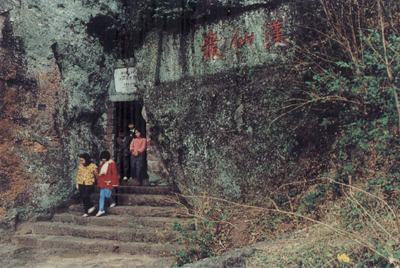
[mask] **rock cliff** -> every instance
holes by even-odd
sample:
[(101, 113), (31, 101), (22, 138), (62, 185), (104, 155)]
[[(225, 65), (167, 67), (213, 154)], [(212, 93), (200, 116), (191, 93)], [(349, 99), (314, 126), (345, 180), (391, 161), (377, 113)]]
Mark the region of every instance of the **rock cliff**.
[(144, 107), (142, 114), (147, 126), (147, 137), (163, 167), (159, 175), (166, 182), (175, 184), (182, 192), (190, 194), (210, 194), (236, 200), (243, 199), (248, 192), (255, 192), (265, 184), (266, 178), (273, 178), (288, 158), (294, 145), (288, 129), (279, 129), (279, 124), (270, 124), (280, 115), (276, 111), (277, 101), (291, 85), (291, 79), (285, 65), (294, 53), (290, 38), (295, 34), (295, 6), (284, 1), (252, 1), (228, 3), (221, 1), (188, 1), (188, 6), (172, 7), (180, 16), (169, 16), (169, 9), (164, 7), (163, 13), (145, 11), (144, 5), (151, 1), (82, 0), (72, 1), (27, 0), (23, 1), (3, 0), (0, 4), (0, 85), (1, 133), (0, 180), (4, 186), (1, 190), (1, 221), (7, 227), (17, 220), (47, 214), (75, 194), (74, 186), (79, 153), (89, 152), (95, 159), (101, 150), (112, 147), (113, 129), (109, 130), (109, 121), (116, 120), (106, 111), (112, 103), (109, 96), (114, 82), (113, 71), (118, 60), (132, 59), (137, 76), (133, 98), (142, 102)]

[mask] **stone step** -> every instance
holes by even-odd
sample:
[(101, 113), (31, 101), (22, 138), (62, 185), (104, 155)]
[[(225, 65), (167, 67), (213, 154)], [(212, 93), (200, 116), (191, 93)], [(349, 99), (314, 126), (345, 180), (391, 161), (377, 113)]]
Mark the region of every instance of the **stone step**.
[(29, 247), (48, 248), (60, 248), (77, 249), (75, 250), (83, 249), (98, 252), (123, 253), (128, 253), (134, 255), (140, 254), (141, 255), (149, 255), (162, 257), (163, 256), (170, 256), (171, 266), (175, 260), (176, 252), (183, 248), (182, 245), (179, 245), (171, 243), (154, 243), (132, 242), (123, 242), (101, 239), (98, 238), (94, 239), (90, 239), (81, 237), (65, 236), (40, 235), (30, 234), (24, 234), (22, 235), (14, 235), (12, 241), (13, 243)]
[[(161, 207), (166, 206), (173, 206), (178, 204), (178, 198), (173, 195), (150, 195), (134, 194), (136, 195), (128, 194), (112, 194), (112, 197), (118, 206), (157, 206)], [(95, 204), (99, 202), (99, 198), (100, 194), (96, 193), (92, 195), (92, 200)]]
[(177, 221), (181, 223), (185, 223), (186, 219), (181, 219), (165, 217), (134, 217), (114, 215), (109, 215), (98, 217), (82, 217), (81, 214), (77, 215), (72, 213), (54, 214), (53, 220), (54, 222), (67, 223), (71, 223), (79, 225), (87, 225), (106, 226), (112, 227), (135, 228), (149, 228), (168, 229), (172, 230), (173, 222)]
[[(163, 207), (141, 206), (117, 206), (112, 208), (105, 208), (106, 214), (126, 216), (145, 217), (181, 217), (183, 218), (187, 217), (185, 210), (181, 208), (176, 206)], [(83, 207), (80, 203), (76, 205), (70, 205), (69, 210), (70, 212), (81, 216), (84, 212)]]
[(178, 204), (178, 200), (175, 196), (171, 195), (142, 195), (120, 194), (115, 194), (114, 196), (118, 205), (142, 206), (148, 205), (152, 206), (156, 206), (160, 207), (165, 206), (175, 206)]
[[(175, 195), (175, 193), (170, 186), (142, 186), (134, 185), (134, 184), (133, 180), (128, 180), (126, 181), (122, 181), (120, 185), (114, 188), (113, 193), (127, 193), (131, 194), (158, 195)], [(95, 193), (99, 193), (100, 192), (100, 188), (96, 187), (95, 188)]]
[(160, 243), (171, 242), (177, 239), (177, 234), (172, 230), (166, 230), (154, 228), (129, 228), (119, 227), (97, 226), (91, 225), (87, 226), (56, 222), (37, 222), (31, 226), (33, 234), (60, 236), (72, 236), (89, 238), (94, 239), (99, 239), (114, 240), (122, 242), (141, 242)]
[(171, 190), (169, 186), (162, 187), (160, 186), (154, 187), (142, 186), (138, 186), (122, 185), (115, 188), (114, 192), (120, 194), (138, 194), (159, 195), (172, 196), (175, 194)]
[(32, 223), (29, 228), (14, 235), (13, 242), (25, 246), (52, 248), (86, 249), (101, 252), (109, 252), (139, 254), (148, 254), (159, 257), (170, 256), (171, 261), (169, 267), (173, 264), (177, 257), (177, 252), (184, 247), (176, 244), (181, 235), (173, 231), (173, 223), (177, 221), (183, 223), (189, 219), (186, 209), (180, 205), (179, 196), (174, 193), (169, 186), (133, 186), (133, 180), (129, 180), (122, 183), (122, 185), (113, 190), (112, 196), (118, 205), (112, 208), (106, 207), (106, 214), (100, 217), (92, 217), (97, 213), (99, 197), (99, 188), (92, 196), (92, 200), (96, 205), (96, 210), (88, 217), (82, 217), (83, 207), (81, 203), (70, 204), (68, 212), (54, 215), (52, 220)]
[(164, 195), (173, 195), (174, 193), (170, 186), (140, 186), (134, 185), (134, 181), (132, 180), (128, 180), (126, 181), (122, 181), (120, 186), (116, 187), (115, 192), (120, 193), (120, 191), (126, 191), (126, 193), (137, 194), (146, 194), (157, 195), (155, 194)]

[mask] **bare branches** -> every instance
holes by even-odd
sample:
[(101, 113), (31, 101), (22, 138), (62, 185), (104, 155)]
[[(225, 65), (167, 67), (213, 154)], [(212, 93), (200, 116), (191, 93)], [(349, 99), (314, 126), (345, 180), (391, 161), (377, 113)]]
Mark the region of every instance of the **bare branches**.
[[(371, 201), (382, 203), (381, 213), (384, 211), (391, 211), (393, 216), (391, 220), (395, 223), (391, 225), (396, 226), (395, 234), (391, 234), (388, 226), (384, 226), (383, 221), (380, 217), (380, 214), (376, 215), (372, 215), (365, 206), (351, 195), (349, 196), (348, 201), (350, 201), (349, 205), (357, 205), (357, 209), (361, 211), (363, 216), (359, 221), (367, 223), (366, 229), (370, 228), (373, 231), (368, 236), (360, 235), (360, 232), (353, 232), (331, 223), (327, 223), (313, 218), (307, 215), (303, 215), (293, 211), (288, 211), (280, 208), (270, 197), (265, 197), (270, 200), (273, 208), (263, 207), (238, 203), (226, 200), (221, 198), (207, 197), (207, 200), (217, 203), (227, 204), (238, 209), (244, 209), (248, 211), (255, 210), (271, 213), (276, 213), (289, 216), (292, 220), (301, 219), (325, 227), (338, 235), (351, 239), (355, 243), (369, 250), (384, 259), (393, 263), (400, 264), (400, 260), (391, 257), (390, 259), (378, 249), (380, 247), (373, 241), (381, 241), (377, 244), (381, 246), (385, 246), (387, 242), (383, 235), (392, 239), (398, 243), (397, 235), (399, 231), (397, 220), (397, 215), (387, 203), (386, 201), (376, 195), (372, 194), (361, 189), (332, 180), (331, 182), (348, 188), (355, 192), (364, 194), (372, 199)], [(198, 198), (198, 196), (181, 195), (186, 199)]]
[(398, 116), (399, 120), (398, 119), (399, 131), (400, 129), (400, 106), (398, 98), (398, 95), (394, 86), (394, 82), (393, 73), (388, 60), (386, 43), (385, 36), (384, 22), (383, 20), (382, 9), (384, 9), (380, 6), (382, 5), (381, 0), (378, 0), (378, 10), (382, 35), (382, 42), (384, 50), (384, 55), (385, 63), (389, 80), (390, 85), (393, 90), (393, 91), (395, 98)]

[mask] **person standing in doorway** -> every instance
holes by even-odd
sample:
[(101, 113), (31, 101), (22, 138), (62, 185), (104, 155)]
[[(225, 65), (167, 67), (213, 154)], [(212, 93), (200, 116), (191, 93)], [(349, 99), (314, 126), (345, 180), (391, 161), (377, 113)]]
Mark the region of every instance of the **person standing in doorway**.
[(129, 135), (131, 138), (132, 139), (136, 138), (135, 137), (135, 126), (133, 122), (132, 122), (128, 124), (129, 134)]
[(125, 132), (120, 132), (119, 135), (116, 140), (115, 146), (117, 169), (119, 176), (124, 179), (122, 180), (127, 180), (130, 175), (130, 144), (132, 140), (129, 135), (126, 135)]
[[(129, 144), (131, 144), (132, 140), (135, 139), (136, 135), (135, 137), (135, 124), (132, 122), (131, 121), (128, 125)], [(132, 168), (130, 165), (130, 174), (132, 174)], [(131, 152), (129, 152), (129, 156), (131, 157)], [(133, 177), (130, 177), (130, 179), (133, 179)], [(129, 162), (131, 162), (130, 159)]]
[(131, 173), (132, 177), (136, 179), (136, 184), (139, 185), (141, 184), (141, 175), (144, 164), (144, 155), (146, 148), (146, 139), (142, 137), (141, 138), (141, 133), (140, 131), (136, 129), (135, 134), (136, 138), (132, 140), (130, 147), (131, 157)]
[(95, 164), (91, 162), (90, 156), (86, 153), (85, 153), (78, 155), (81, 164), (78, 169), (77, 179), (76, 183), (76, 187), (79, 191), (82, 202), (84, 206), (84, 212), (83, 217), (88, 217), (90, 213), (91, 213), (95, 210), (95, 206), (93, 204), (91, 200), (91, 196), (94, 191), (94, 185), (98, 177), (98, 168)]
[(110, 202), (110, 208), (117, 206), (111, 196), (112, 189), (118, 186), (118, 178), (117, 167), (115, 163), (111, 158), (109, 151), (104, 151), (100, 153), (100, 158), (102, 162), (100, 166), (99, 172), (98, 187), (100, 188), (99, 209), (98, 213), (96, 214), (96, 218), (106, 213), (105, 212), (105, 202), (106, 200)]

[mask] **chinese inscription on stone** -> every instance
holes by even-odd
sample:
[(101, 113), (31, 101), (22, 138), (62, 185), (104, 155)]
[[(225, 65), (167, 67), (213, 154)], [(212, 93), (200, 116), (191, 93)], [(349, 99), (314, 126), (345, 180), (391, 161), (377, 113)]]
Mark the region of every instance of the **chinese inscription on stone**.
[(115, 88), (116, 92), (121, 93), (134, 93), (137, 91), (136, 82), (136, 69), (132, 67), (127, 67), (129, 68), (118, 68), (114, 70), (114, 74)]
[(202, 46), (202, 51), (204, 51), (203, 55), (203, 59), (205, 58), (210, 60), (214, 58), (214, 56), (216, 56), (220, 58), (223, 58), (223, 56), (219, 55), (218, 52), (218, 48), (217, 43), (221, 41), (216, 38), (217, 32), (213, 34), (211, 30), (209, 32), (209, 36), (205, 36), (204, 39), (205, 43), (203, 47)]
[[(265, 44), (266, 50), (278, 43), (281, 43), (285, 45), (289, 45), (289, 43), (285, 40), (286, 36), (282, 32), (282, 21), (274, 21), (270, 24), (265, 25), (268, 29), (265, 32)], [(223, 58), (223, 56), (218, 53), (218, 44), (221, 40), (217, 39), (217, 32), (213, 33), (210, 29), (208, 36), (204, 36), (204, 44), (202, 47), (203, 55), (202, 59), (212, 60), (214, 57)], [(244, 38), (239, 37), (239, 29), (237, 29), (235, 35), (230, 44), (231, 48), (234, 44), (237, 54), (238, 52), (239, 42), (241, 46), (248, 41), (250, 46), (253, 44), (254, 34), (252, 32), (250, 36), (247, 31), (244, 31)]]

